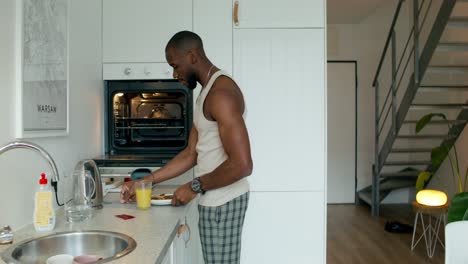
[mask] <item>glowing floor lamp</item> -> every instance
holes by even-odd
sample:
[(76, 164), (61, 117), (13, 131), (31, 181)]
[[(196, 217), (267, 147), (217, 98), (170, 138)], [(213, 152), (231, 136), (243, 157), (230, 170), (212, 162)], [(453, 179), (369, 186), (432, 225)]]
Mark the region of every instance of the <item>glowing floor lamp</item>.
[(447, 196), (444, 192), (436, 190), (432, 190), (426, 189), (428, 190), (422, 190), (418, 192), (416, 196), (416, 200), (419, 204), (429, 206), (442, 206), (446, 204), (447, 202)]

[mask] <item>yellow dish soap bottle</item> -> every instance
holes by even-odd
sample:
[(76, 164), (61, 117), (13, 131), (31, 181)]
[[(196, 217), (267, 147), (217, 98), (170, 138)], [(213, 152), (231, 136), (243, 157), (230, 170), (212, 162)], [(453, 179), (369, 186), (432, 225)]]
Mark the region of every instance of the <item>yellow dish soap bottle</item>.
[(42, 173), (38, 188), (35, 194), (33, 222), (36, 231), (50, 231), (54, 229), (55, 225), (55, 213), (53, 208), (52, 199), (52, 192), (47, 179), (45, 173)]

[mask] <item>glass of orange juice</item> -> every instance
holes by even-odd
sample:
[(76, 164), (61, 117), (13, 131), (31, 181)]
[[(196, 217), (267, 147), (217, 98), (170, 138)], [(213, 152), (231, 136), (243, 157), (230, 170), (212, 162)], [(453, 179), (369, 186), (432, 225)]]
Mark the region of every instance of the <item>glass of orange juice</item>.
[(140, 180), (135, 182), (135, 190), (136, 194), (137, 208), (142, 209), (146, 209), (150, 208), (151, 204), (152, 185), (152, 181), (148, 180)]

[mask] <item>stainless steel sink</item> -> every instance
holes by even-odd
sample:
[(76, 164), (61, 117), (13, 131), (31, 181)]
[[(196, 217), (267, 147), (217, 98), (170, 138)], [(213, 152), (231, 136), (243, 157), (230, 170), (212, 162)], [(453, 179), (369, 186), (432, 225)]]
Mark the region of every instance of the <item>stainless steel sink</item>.
[(136, 246), (136, 242), (133, 238), (121, 233), (102, 231), (83, 231), (81, 232), (68, 232), (58, 233), (21, 242), (21, 243), (13, 245), (2, 254), (2, 259), (7, 263), (45, 263), (49, 257), (60, 254), (69, 254), (74, 256), (87, 255), (97, 255), (104, 258), (97, 263), (102, 263), (111, 261), (121, 257), (129, 253), (134, 250)]

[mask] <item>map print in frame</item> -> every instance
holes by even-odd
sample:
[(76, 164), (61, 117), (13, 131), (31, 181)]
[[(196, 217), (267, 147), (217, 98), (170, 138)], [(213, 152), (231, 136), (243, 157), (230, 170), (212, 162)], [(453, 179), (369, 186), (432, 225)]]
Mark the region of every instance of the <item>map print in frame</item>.
[(68, 96), (67, 67), (68, 12), (68, 0), (22, 0), (22, 23), (23, 28), (22, 37), (22, 99), (22, 133), (26, 134), (43, 136), (54, 135), (66, 135), (68, 123), (68, 109), (67, 100)]

